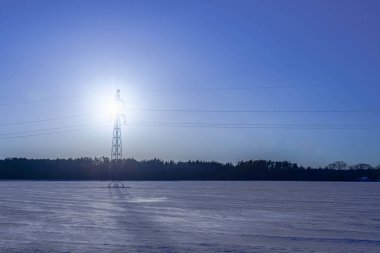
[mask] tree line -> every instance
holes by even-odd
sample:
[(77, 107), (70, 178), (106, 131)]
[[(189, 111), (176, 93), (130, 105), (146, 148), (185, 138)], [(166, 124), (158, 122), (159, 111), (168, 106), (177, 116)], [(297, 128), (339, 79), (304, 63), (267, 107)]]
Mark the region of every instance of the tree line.
[(299, 166), (295, 163), (287, 161), (253, 160), (236, 162), (237, 164), (202, 161), (190, 161), (184, 162), (164, 161), (159, 159), (155, 159), (138, 161), (134, 159), (124, 159), (118, 162), (110, 161), (107, 157), (95, 158), (59, 159), (42, 159), (8, 158), (0, 160), (0, 179), (7, 180), (108, 180), (117, 178), (121, 180), (263, 180), (286, 181), (380, 181), (380, 166), (374, 167), (368, 164), (360, 164), (349, 166), (340, 160), (324, 167), (315, 168)]

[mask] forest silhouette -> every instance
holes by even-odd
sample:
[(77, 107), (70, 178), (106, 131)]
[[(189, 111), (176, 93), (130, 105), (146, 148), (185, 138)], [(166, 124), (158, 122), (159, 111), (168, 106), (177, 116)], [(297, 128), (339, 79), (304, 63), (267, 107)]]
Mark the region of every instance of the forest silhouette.
[(54, 159), (42, 159), (8, 158), (0, 160), (0, 179), (7, 180), (107, 180), (117, 178), (121, 180), (242, 180), (262, 180), (285, 181), (380, 181), (380, 166), (374, 167), (368, 164), (360, 164), (349, 166), (342, 161), (338, 161), (323, 167), (316, 168), (304, 167), (288, 161), (281, 161), (259, 160), (240, 161), (235, 164), (203, 161), (190, 161), (184, 162), (164, 161), (159, 159), (155, 159), (138, 161), (134, 159), (123, 159), (117, 163), (109, 161), (109, 158), (102, 157), (100, 158)]

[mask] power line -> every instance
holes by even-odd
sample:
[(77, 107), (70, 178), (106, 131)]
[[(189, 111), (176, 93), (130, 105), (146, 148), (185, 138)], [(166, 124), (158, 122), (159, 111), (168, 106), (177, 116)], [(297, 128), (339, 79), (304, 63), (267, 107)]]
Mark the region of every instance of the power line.
[(158, 122), (133, 122), (126, 124), (129, 125), (146, 126), (169, 127), (200, 128), (238, 128), (245, 129), (243, 128), (252, 129), (266, 129), (264, 128), (273, 129), (305, 129), (316, 130), (320, 129), (331, 130), (344, 130), (355, 129), (359, 130), (366, 129), (380, 129), (380, 124), (353, 124), (349, 125), (345, 124), (292, 124), (249, 124), (211, 123), (180, 123)]
[(107, 126), (98, 126), (96, 127), (91, 127), (79, 129), (67, 130), (58, 131), (50, 132), (40, 133), (34, 134), (30, 134), (18, 135), (12, 136), (0, 137), (0, 139), (9, 139), (20, 138), (29, 137), (38, 136), (54, 134), (67, 133), (76, 132), (85, 131), (102, 128)]
[[(268, 129), (299, 130), (372, 130), (380, 129), (380, 124), (315, 124), (293, 123), (210, 123), (188, 122), (131, 122), (126, 125), (135, 126), (162, 127), (187, 128), (212, 128), (235, 129)], [(75, 125), (59, 127), (40, 129), (25, 131), (5, 133), (0, 134), (0, 139), (6, 139), (26, 137), (62, 133), (66, 133), (98, 128), (108, 126), (111, 124), (104, 124), (93, 127), (87, 128), (74, 129), (64, 130), (64, 129), (81, 127), (91, 125), (93, 124), (82, 124), (80, 125)]]
[[(380, 113), (380, 110), (218, 110), (184, 109), (141, 109), (137, 108), (135, 109), (130, 109), (133, 111), (158, 112), (172, 112), (205, 113)], [(22, 121), (7, 123), (0, 123), (0, 127), (3, 126), (10, 126), (31, 124), (43, 122), (54, 121), (65, 119), (77, 118), (86, 117), (90, 117), (95, 115), (99, 115), (101, 113), (95, 113), (93, 114), (77, 114), (58, 117), (49, 118), (27, 121)]]
[(241, 91), (261, 89), (277, 89), (300, 88), (321, 88), (344, 87), (368, 86), (375, 86), (375, 87), (379, 86), (380, 82), (375, 82), (371, 83), (365, 82), (358, 83), (344, 84), (323, 84), (301, 85), (294, 84), (280, 85), (263, 85), (243, 87), (215, 87), (185, 88), (151, 88), (131, 90), (137, 92), (168, 92), (199, 91)]
[(289, 127), (294, 126), (302, 126), (306, 127), (311, 126), (315, 126), (342, 127), (358, 127), (379, 126), (380, 128), (380, 123), (348, 123), (350, 124), (344, 123), (215, 123), (193, 122), (160, 122), (156, 121), (150, 122), (141, 121), (138, 121), (134, 122), (130, 122), (130, 124), (157, 124), (180, 125), (197, 125), (220, 126), (280, 126), (284, 127), (289, 126)]
[(131, 109), (133, 108), (130, 109), (134, 111), (157, 112), (177, 112), (200, 113), (379, 113), (380, 111), (380, 110), (215, 110), (193, 109), (151, 109), (139, 108)]
[[(204, 92), (217, 91), (246, 91), (260, 89), (278, 89), (301, 88), (319, 88), (348, 87), (352, 87), (371, 86), (380, 87), (380, 82), (356, 82), (358, 83), (344, 84), (323, 84), (299, 85), (295, 84), (277, 85), (262, 85), (243, 87), (215, 87), (185, 88), (152, 88), (134, 89), (130, 89), (131, 92), (195, 92), (199, 92), (206, 91)], [(79, 99), (85, 97), (90, 97), (92, 94), (83, 94), (79, 95), (72, 95), (60, 96), (38, 99), (27, 100), (6, 102), (7, 103), (0, 103), (0, 106), (20, 105), (25, 104), (50, 102), (60, 100), (75, 99)]]
[[(82, 127), (84, 126), (95, 125), (90, 123), (86, 123), (84, 124), (80, 124), (67, 126), (55, 127), (51, 128), (37, 129), (25, 131), (18, 131), (14, 132), (0, 133), (0, 136), (8, 136), (16, 134), (16, 135), (21, 134), (25, 134), (42, 132), (59, 130), (64, 129)], [(101, 124), (104, 125), (106, 124)], [(109, 125), (108, 123), (107, 125)]]
[(77, 118), (84, 117), (89, 117), (97, 114), (74, 114), (76, 115), (71, 115), (58, 117), (42, 119), (27, 121), (23, 121), (8, 123), (1, 123), (0, 126), (8, 126), (21, 125), (38, 123), (42, 122), (55, 121), (65, 119)]
[(0, 103), (0, 106), (4, 106), (19, 105), (25, 104), (40, 103), (50, 102), (60, 100), (73, 99), (77, 99), (82, 98), (88, 96), (88, 94), (86, 95), (76, 95), (66, 96), (54, 97), (42, 99), (35, 99), (29, 100), (15, 101), (4, 103)]

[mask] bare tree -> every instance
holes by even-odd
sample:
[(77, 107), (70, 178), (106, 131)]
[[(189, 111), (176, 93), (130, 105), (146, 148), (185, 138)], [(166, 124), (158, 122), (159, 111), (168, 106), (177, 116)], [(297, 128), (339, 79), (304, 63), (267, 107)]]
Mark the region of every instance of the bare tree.
[(359, 163), (361, 164), (357, 164), (349, 167), (351, 168), (349, 169), (362, 170), (373, 169), (373, 167), (371, 165), (363, 163)]
[(328, 169), (337, 170), (343, 170), (347, 169), (347, 163), (346, 163), (343, 161), (335, 161), (335, 162), (328, 165), (327, 166)]

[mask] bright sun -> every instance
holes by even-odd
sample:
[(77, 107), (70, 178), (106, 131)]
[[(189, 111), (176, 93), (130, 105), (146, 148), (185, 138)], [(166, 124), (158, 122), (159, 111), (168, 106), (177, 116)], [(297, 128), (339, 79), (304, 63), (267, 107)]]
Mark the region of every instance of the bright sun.
[(97, 118), (102, 121), (108, 121), (106, 122), (112, 121), (114, 120), (116, 115), (119, 114), (124, 114), (124, 106), (122, 101), (117, 101), (116, 98), (115, 93), (107, 92), (99, 92), (92, 96), (88, 103), (90, 109), (96, 117)]
[(122, 103), (115, 100), (109, 100), (105, 107), (105, 112), (107, 116), (114, 118), (117, 114), (122, 113), (123, 109), (123, 107)]
[[(122, 88), (120, 94), (120, 101), (118, 102), (116, 98), (117, 92), (117, 88), (113, 89), (97, 89), (88, 99), (86, 103), (89, 112), (93, 113), (93, 118), (100, 122), (112, 122), (117, 114), (121, 114), (130, 120), (136, 120), (137, 114), (133, 109), (138, 103), (139, 98), (139, 94), (135, 92), (126, 90), (126, 88)], [(126, 97), (128, 93), (128, 98)]]

